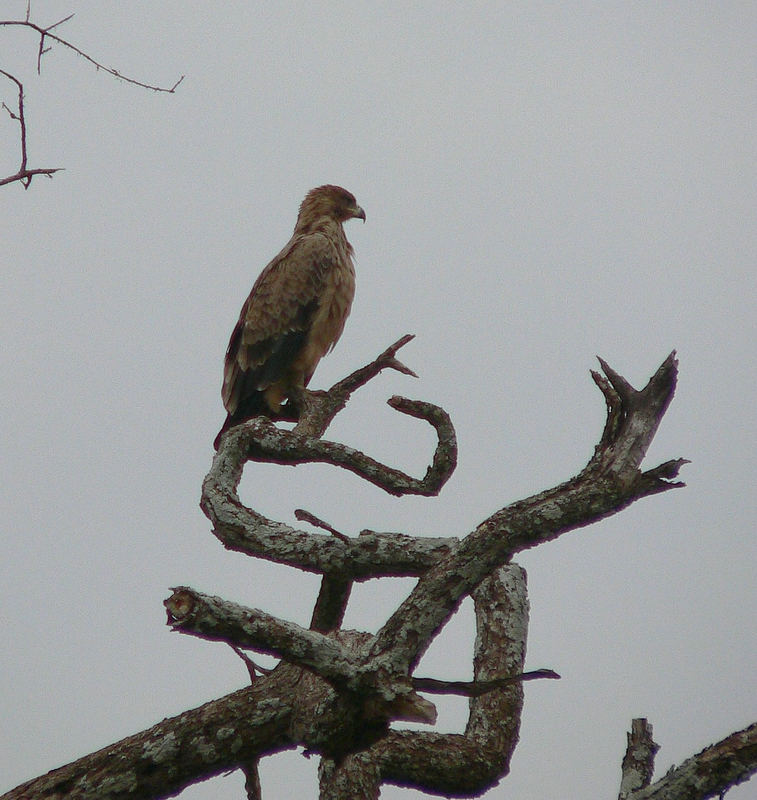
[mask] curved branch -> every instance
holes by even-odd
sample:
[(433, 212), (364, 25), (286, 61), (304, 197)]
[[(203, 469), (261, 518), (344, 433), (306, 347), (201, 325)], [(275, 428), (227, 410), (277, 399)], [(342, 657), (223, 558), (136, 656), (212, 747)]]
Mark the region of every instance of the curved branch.
[[(457, 465), (457, 444), (455, 431), (449, 416), (442, 408), (427, 402), (415, 401), (395, 395), (387, 401), (390, 406), (401, 413), (417, 418), (426, 420), (434, 427), (438, 438), (438, 444), (431, 463), (421, 483), (425, 487), (429, 487), (429, 494), (436, 495), (450, 478)], [(422, 495), (428, 492), (417, 492)]]
[(292, 465), (317, 462), (327, 463), (347, 469), (394, 495), (417, 494), (428, 496), (437, 494), (456, 468), (457, 450), (455, 431), (447, 412), (432, 404), (393, 396), (388, 403), (398, 411), (429, 422), (437, 432), (438, 443), (432, 461), (423, 479), (417, 479), (378, 462), (353, 448), (318, 438), (345, 404), (353, 391), (387, 368), (411, 372), (396, 359), (396, 351), (414, 337), (405, 335), (370, 364), (354, 372), (327, 392), (304, 392), (298, 405), (301, 409), (300, 419), (294, 430), (279, 429), (267, 417), (257, 417), (228, 430), (218, 439), (218, 448), (209, 473), (204, 480), (201, 507), (213, 524), (215, 534), (227, 548), (308, 570), (355, 579), (385, 576), (419, 575), (457, 544), (457, 539), (424, 539), (396, 534), (365, 532), (357, 539), (305, 533), (269, 519), (241, 504), (237, 492), (246, 461)]
[[(365, 752), (348, 756), (337, 765), (326, 761), (321, 770), (321, 790), (324, 797), (341, 797), (336, 791), (330, 792), (331, 784), (363, 787), (357, 797), (376, 797), (368, 791), (372, 780), (376, 786), (386, 782), (446, 796), (478, 796), (506, 775), (517, 742), (523, 698), (522, 682), (516, 681), (471, 701), (471, 711), (465, 735), (405, 731), (393, 731)], [(525, 656), (528, 619), (528, 606), (525, 571), (513, 563), (485, 580), (474, 593), (477, 630), (474, 663), (475, 682), (492, 682), (521, 672)]]
[(455, 431), (449, 416), (443, 409), (430, 403), (394, 396), (387, 403), (397, 411), (426, 421), (434, 427), (438, 440), (432, 463), (423, 479), (415, 479), (401, 471), (380, 463), (359, 451), (339, 443), (321, 440), (322, 435), (338, 412), (344, 408), (352, 393), (388, 367), (406, 374), (416, 375), (396, 358), (396, 351), (413, 339), (413, 335), (406, 335), (393, 344), (371, 363), (357, 370), (325, 392), (302, 390), (295, 404), (299, 410), (298, 423), (292, 431), (277, 428), (269, 417), (255, 417), (220, 434), (215, 443), (217, 451), (210, 473), (227, 472), (226, 482), (234, 493), (241, 478), (244, 461), (294, 465), (302, 463), (327, 463), (344, 468), (393, 495), (417, 494), (427, 496), (435, 496), (451, 476), (457, 464), (457, 445)]
[(435, 496), (454, 471), (456, 463), (456, 442), (454, 430), (446, 412), (433, 404), (393, 397), (389, 403), (403, 413), (427, 420), (437, 430), (438, 442), (432, 463), (423, 479), (416, 479), (399, 470), (383, 464), (355, 449), (341, 443), (306, 437), (297, 432), (278, 428), (267, 418), (259, 417), (248, 423), (244, 423), (228, 432), (219, 452), (235, 444), (241, 449), (246, 460), (284, 465), (294, 465), (306, 463), (325, 463), (343, 468), (395, 496), (411, 495)]
[(591, 460), (585, 469), (570, 481), (500, 510), (483, 522), (447, 556), (421, 577), (417, 586), (376, 637), (373, 656), (385, 662), (387, 669), (400, 671), (412, 669), (439, 628), (444, 624), (463, 596), (516, 553), (556, 538), (564, 533), (614, 514), (640, 498), (684, 485), (671, 480), (686, 461), (682, 459), (668, 462), (647, 472), (640, 472), (639, 466), (674, 393), (677, 363), (672, 353), (642, 391), (636, 391), (605, 364), (606, 379), (594, 376), (608, 402), (608, 424)]
[(455, 548), (459, 541), (455, 538), (420, 538), (398, 533), (384, 533), (365, 530), (357, 537), (345, 542), (333, 536), (306, 532), (269, 519), (243, 505), (236, 495), (228, 493), (228, 485), (217, 485), (210, 473), (205, 482), (201, 507), (213, 524), (213, 533), (228, 549), (311, 572), (337, 574), (358, 580), (386, 576), (400, 577), (420, 575)]

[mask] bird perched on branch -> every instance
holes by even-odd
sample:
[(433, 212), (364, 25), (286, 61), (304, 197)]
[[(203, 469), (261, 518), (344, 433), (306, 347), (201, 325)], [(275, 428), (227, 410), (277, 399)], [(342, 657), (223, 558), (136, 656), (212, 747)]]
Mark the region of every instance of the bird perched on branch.
[(254, 416), (265, 415), (277, 417), (293, 391), (307, 386), (321, 358), (334, 347), (341, 335), (353, 301), (355, 286), (353, 250), (344, 233), (343, 223), (352, 218), (365, 219), (365, 213), (351, 193), (338, 186), (326, 185), (311, 190), (301, 204), (293, 235), (285, 247), (262, 271), (242, 309), (226, 353), (222, 393), (227, 418), (215, 441), (216, 449), (223, 432)]

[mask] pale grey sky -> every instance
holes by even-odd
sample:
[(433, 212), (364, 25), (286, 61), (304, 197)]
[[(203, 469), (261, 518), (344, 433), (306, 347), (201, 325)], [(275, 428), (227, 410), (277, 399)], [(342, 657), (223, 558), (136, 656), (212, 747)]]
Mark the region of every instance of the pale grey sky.
[[(357, 255), (358, 295), (343, 338), (315, 375), (313, 387), (326, 387), (409, 331), (418, 337), (401, 355), (421, 379), (387, 374), (364, 388), (329, 435), (420, 475), (433, 446), (431, 431), (383, 405), (394, 392), (436, 402), (452, 413), (460, 443), (460, 468), (438, 499), (394, 499), (346, 474), (322, 467), (247, 469), (242, 497), (262, 513), (293, 524), (293, 508), (306, 508), (349, 534), (367, 528), (431, 535), (463, 535), (500, 506), (565, 480), (585, 465), (602, 430), (605, 403), (589, 377), (597, 354), (640, 387), (674, 347), (680, 355), (680, 384), (647, 463), (685, 456), (688, 488), (642, 501), (618, 516), (521, 556), (529, 575), (531, 614), (528, 666), (555, 668), (562, 681), (530, 683), (512, 772), (487, 798), (616, 797), (626, 732), (633, 717), (648, 716), (660, 745), (657, 774), (757, 718), (756, 339), (757, 6), (752, 2), (275, 3), (45, 0), (31, 7), (41, 25), (77, 13), (59, 32), (95, 57), (133, 77), (166, 85), (187, 74), (174, 97), (119, 83), (58, 46), (45, 56), (41, 77), (35, 75), (36, 41), (25, 30), (0, 30), (0, 65), (25, 81), (31, 166), (66, 168), (53, 179), (0, 188), (3, 240), (0, 390), (2, 469), (0, 557), (0, 791), (245, 684), (245, 668), (225, 647), (169, 634), (162, 605), (170, 586), (184, 584), (306, 624), (317, 589), (315, 578), (224, 551), (196, 504), (223, 412), (220, 396), (221, 363), (230, 332), (255, 276), (288, 239), (304, 192), (327, 181), (348, 187), (367, 211), (367, 223), (346, 226)], [(469, 676), (473, 616), (466, 606), (423, 661), (419, 674), (460, 679)], [(262, 782), (267, 800), (316, 796), (315, 761), (290, 753), (265, 761)], [(346, 624), (375, 631), (411, 586), (400, 580), (363, 585), (355, 592)], [(236, 774), (187, 790), (192, 800), (240, 798), (242, 781)], [(18, 168), (15, 125), (0, 117), (0, 174)], [(466, 704), (442, 701), (438, 730), (460, 730)], [(22, 18), (27, 2), (4, 0), (0, 18)], [(387, 787), (382, 798), (415, 800), (420, 794)], [(731, 792), (729, 800), (757, 797), (754, 782)], [(0, 97), (9, 104), (15, 93), (3, 82)]]

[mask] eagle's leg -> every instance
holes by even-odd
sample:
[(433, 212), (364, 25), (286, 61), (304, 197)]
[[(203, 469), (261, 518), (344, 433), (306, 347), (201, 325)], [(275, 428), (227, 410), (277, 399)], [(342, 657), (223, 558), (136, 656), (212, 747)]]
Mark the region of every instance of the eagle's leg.
[(303, 387), (292, 387), (287, 394), (287, 403), (282, 406), (280, 413), (287, 415), (279, 418), (288, 421), (299, 422), (305, 417), (310, 417), (322, 405), (328, 396), (328, 392), (320, 390), (309, 390)]

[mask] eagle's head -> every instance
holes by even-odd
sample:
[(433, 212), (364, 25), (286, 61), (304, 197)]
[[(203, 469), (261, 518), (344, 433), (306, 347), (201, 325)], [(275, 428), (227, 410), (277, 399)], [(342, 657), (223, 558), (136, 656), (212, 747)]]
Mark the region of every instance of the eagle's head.
[(341, 187), (333, 185), (325, 185), (313, 189), (307, 194), (300, 207), (297, 225), (297, 229), (307, 228), (317, 220), (325, 216), (342, 223), (352, 218), (366, 219), (365, 212), (357, 203), (353, 194)]

